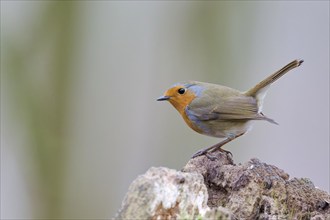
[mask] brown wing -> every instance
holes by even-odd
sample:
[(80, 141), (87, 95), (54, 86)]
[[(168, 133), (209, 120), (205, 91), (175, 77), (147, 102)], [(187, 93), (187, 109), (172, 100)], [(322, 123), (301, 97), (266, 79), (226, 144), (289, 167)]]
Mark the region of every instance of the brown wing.
[(229, 120), (258, 119), (262, 116), (258, 112), (258, 108), (257, 103), (255, 98), (242, 95), (238, 96), (224, 97), (209, 97), (201, 99), (196, 98), (188, 107), (189, 114), (193, 115), (198, 119), (203, 121), (210, 120)]

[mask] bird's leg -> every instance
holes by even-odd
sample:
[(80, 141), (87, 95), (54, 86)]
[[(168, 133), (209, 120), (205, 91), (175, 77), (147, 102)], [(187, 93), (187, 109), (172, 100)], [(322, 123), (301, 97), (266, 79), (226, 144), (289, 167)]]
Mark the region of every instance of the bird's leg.
[(221, 150), (219, 151), (224, 152), (231, 154), (231, 155), (233, 154), (229, 151), (225, 150), (221, 148), (222, 146), (237, 138), (238, 137), (242, 136), (245, 133), (241, 133), (241, 134), (231, 137), (229, 137), (219, 143), (218, 143), (214, 145), (198, 151), (191, 157), (194, 158), (203, 155), (209, 152), (213, 152), (217, 150)]
[(211, 152), (215, 151), (215, 149), (218, 149), (223, 152), (230, 153), (230, 154), (232, 153), (221, 148), (224, 145), (234, 139), (228, 138), (227, 138), (221, 142), (206, 148), (198, 151), (191, 157), (193, 158), (203, 155), (210, 151)]
[(192, 157), (193, 158), (206, 154), (208, 151), (216, 147), (217, 147), (218, 144), (215, 144), (215, 145), (202, 149), (196, 152)]

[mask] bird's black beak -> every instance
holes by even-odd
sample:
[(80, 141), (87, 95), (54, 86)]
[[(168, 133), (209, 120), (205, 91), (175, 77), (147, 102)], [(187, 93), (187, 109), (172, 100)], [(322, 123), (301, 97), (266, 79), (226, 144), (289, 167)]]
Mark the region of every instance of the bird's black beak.
[(162, 96), (158, 98), (157, 101), (163, 101), (171, 99), (170, 98), (170, 96)]

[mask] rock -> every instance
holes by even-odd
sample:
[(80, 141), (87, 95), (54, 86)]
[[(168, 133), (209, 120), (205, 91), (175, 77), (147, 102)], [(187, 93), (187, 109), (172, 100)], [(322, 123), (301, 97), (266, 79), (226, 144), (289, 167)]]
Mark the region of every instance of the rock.
[(224, 216), (227, 220), (231, 213), (223, 207), (211, 213), (207, 203), (208, 195), (206, 186), (204, 185), (203, 176), (197, 173), (186, 173), (162, 167), (158, 168), (151, 167), (144, 175), (138, 177), (130, 186), (127, 194), (123, 201), (122, 206), (116, 217), (120, 219), (171, 219), (175, 218), (182, 219), (186, 219), (197, 218), (203, 216), (216, 217)]
[(256, 159), (252, 159), (242, 165), (235, 165), (230, 155), (219, 152), (215, 152), (206, 156), (201, 156), (190, 160), (182, 170), (178, 171), (166, 168), (150, 168), (145, 174), (138, 177), (130, 186), (121, 208), (115, 218), (124, 219), (228, 219), (309, 219), (322, 220), (330, 219), (330, 195), (323, 191), (314, 187), (313, 183), (307, 178), (297, 178), (289, 179), (289, 175), (277, 167), (263, 163)]

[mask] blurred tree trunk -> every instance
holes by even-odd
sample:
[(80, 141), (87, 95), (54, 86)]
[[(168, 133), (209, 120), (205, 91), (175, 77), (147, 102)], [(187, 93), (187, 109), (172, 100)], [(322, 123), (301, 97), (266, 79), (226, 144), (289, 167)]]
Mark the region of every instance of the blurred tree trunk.
[[(76, 1), (50, 1), (38, 5), (37, 15), (32, 29), (28, 29), (24, 36), (12, 38), (7, 36), (5, 48), (6, 56), (4, 63), (5, 73), (10, 80), (11, 91), (16, 111), (17, 119), (25, 128), (29, 138), (25, 144), (33, 158), (35, 172), (38, 176), (38, 182), (33, 180), (27, 166), (23, 172), (32, 185), (35, 193), (33, 199), (36, 203), (32, 204), (36, 218), (60, 218), (63, 192), (63, 178), (66, 161), (65, 156), (69, 146), (66, 145), (66, 133), (65, 129), (70, 83), (72, 73), (71, 68), (73, 56), (76, 10)], [(23, 40), (24, 44), (17, 44)]]

